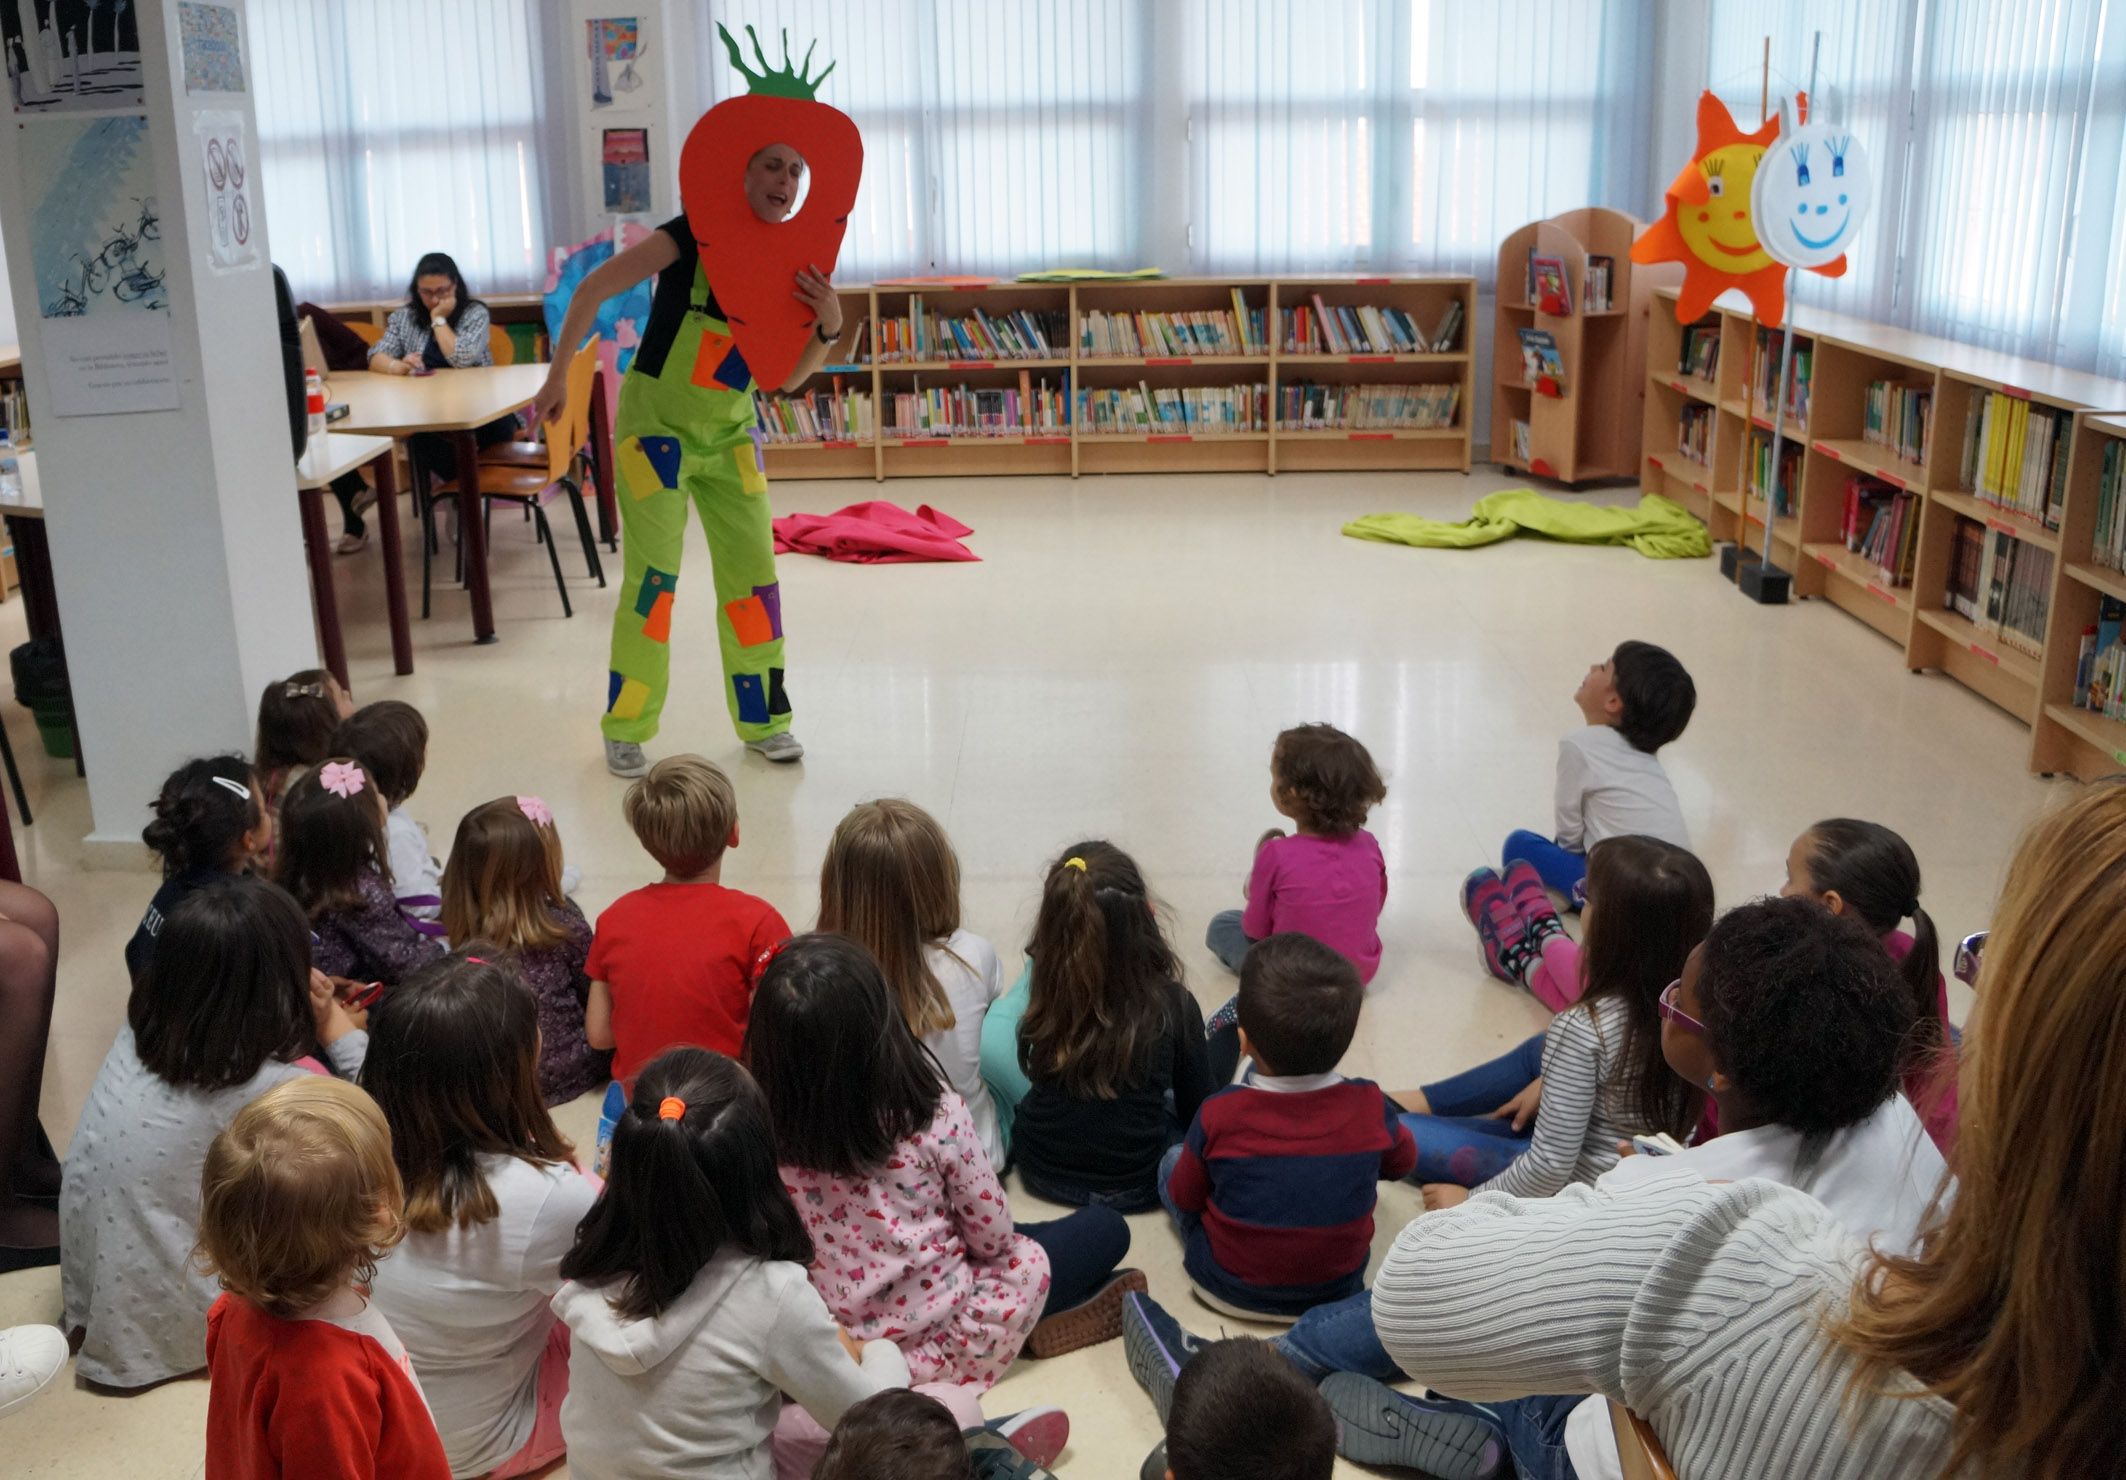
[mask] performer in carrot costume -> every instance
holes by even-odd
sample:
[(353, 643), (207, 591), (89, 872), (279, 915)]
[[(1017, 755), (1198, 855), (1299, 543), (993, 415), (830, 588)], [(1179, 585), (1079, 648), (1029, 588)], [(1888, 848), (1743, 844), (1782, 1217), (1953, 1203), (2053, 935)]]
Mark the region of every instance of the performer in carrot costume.
[[(693, 502), (710, 546), (727, 705), (740, 738), (770, 761), (793, 762), (804, 753), (793, 733), (783, 662), (783, 612), (774, 563), (771, 513), (752, 392), (756, 382), (794, 392), (822, 365), (844, 322), (830, 278), (861, 173), (861, 144), (852, 122), (812, 96), (827, 72), (808, 78), (809, 61), (797, 68), (771, 69), (754, 37), (758, 71), (747, 66), (729, 32), (718, 29), (753, 91), (717, 104), (695, 127), (681, 156), (683, 214), (589, 273), (571, 300), (536, 407), (542, 421), (557, 418), (565, 395), (566, 363), (605, 299), (657, 274), (650, 317), (622, 386), (614, 431), (625, 572), (613, 628), (603, 731), (608, 767), (617, 776), (640, 776), (648, 767), (641, 745), (655, 736), (668, 688), (670, 631), (688, 503)], [(809, 168), (812, 182), (802, 213), (789, 220)]]

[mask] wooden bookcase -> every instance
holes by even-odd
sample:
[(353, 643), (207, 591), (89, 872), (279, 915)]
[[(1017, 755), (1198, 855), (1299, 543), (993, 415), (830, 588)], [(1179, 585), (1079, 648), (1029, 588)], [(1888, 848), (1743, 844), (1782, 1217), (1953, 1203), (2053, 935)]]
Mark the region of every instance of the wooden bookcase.
[[(1613, 210), (1588, 207), (1524, 226), (1506, 237), (1498, 253), (1493, 337), (1492, 461), (1498, 465), (1569, 484), (1637, 474), (1646, 385), (1635, 372), (1646, 356), (1647, 306), (1654, 287), (1681, 280), (1677, 265), (1636, 266), (1629, 259), (1630, 245), (1644, 224)], [(1565, 372), (1557, 395), (1526, 380), (1518, 330), (1547, 330), (1556, 344)], [(1569, 312), (1554, 313), (1525, 297), (1530, 253), (1559, 258), (1570, 293)], [(1609, 309), (1589, 310), (1584, 289), (1589, 257), (1606, 255), (1612, 262)], [(1530, 424), (1529, 461), (1514, 456), (1513, 422)]]
[(2066, 510), (2058, 536), (2060, 548), (2046, 650), (2039, 679), (2039, 700), (2034, 725), (2032, 768), (2045, 773), (2068, 772), (2086, 781), (2126, 770), (2126, 724), (2072, 705), (2081, 635), (2096, 622), (2102, 597), (2126, 602), (2126, 574), (2092, 562), (2101, 466), (2107, 444), (2126, 442), (2126, 416), (2084, 412), (2076, 427), (2069, 468)]
[[(1469, 405), (1473, 394), (1473, 358), (1468, 349), (1476, 282), (1470, 277), (1333, 277), (1209, 278), (1043, 284), (1004, 282), (978, 287), (879, 285), (843, 287), (845, 335), (822, 375), (845, 377), (845, 386), (871, 394), (874, 435), (843, 444), (771, 442), (765, 450), (771, 478), (909, 477), (1232, 471), (1270, 473), (1316, 469), (1461, 470), (1470, 467)], [(877, 321), (908, 315), (910, 296), (920, 296), (926, 313), (960, 317), (978, 305), (990, 315), (1021, 310), (1065, 316), (1069, 341), (1062, 352), (1043, 359), (851, 361), (859, 320)], [(887, 434), (886, 402), (892, 395), (934, 388), (1017, 388), (1021, 373), (1069, 385), (1070, 423), (1062, 432), (1002, 436), (902, 437)], [(1219, 434), (1166, 432), (1094, 433), (1077, 422), (1078, 391), (1141, 386), (1154, 390), (1262, 385), (1269, 397), (1270, 423), (1263, 429)], [(1133, 357), (1097, 355), (1079, 349), (1085, 313), (1230, 311), (1236, 289), (1249, 309), (1266, 313), (1262, 353)], [(1279, 392), (1300, 384), (1455, 384), (1460, 397), (1453, 427), (1409, 430), (1283, 430), (1276, 423)], [(1278, 311), (1317, 296), (1328, 306), (1401, 307), (1429, 334), (1456, 300), (1464, 321), (1453, 351), (1421, 354), (1302, 354), (1282, 352)]]
[[(2070, 709), (2079, 640), (2102, 594), (2126, 595), (2126, 577), (2090, 563), (2102, 438), (2126, 436), (2126, 418), (2102, 414), (2126, 408), (2126, 384), (1869, 322), (1803, 308), (1795, 341), (1813, 352), (1807, 416), (1786, 421), (1786, 436), (1803, 448), (1793, 513), (1772, 517), (1772, 559), (1793, 574), (1796, 596), (1827, 599), (1897, 645), (1909, 670), (1939, 670), (2034, 728), (2031, 769), (2096, 774), (2126, 765), (2126, 726)], [(1771, 408), (1749, 392), (1756, 328), (1745, 299), (1725, 294), (1700, 322), (1718, 327), (1721, 348), (1717, 376), (1709, 382), (1677, 373), (1685, 327), (1675, 321), (1675, 290), (1656, 289), (1647, 338), (1643, 487), (1674, 499), (1706, 523), (1714, 538), (1761, 548), (1767, 509), (1744, 491), (1748, 440), (1771, 431)], [(1963, 484), (1962, 465), (1966, 420), (1990, 393), (2077, 415), (2070, 447), (2065, 505), (2059, 530), (1982, 500)], [(1945, 606), (1958, 519), (1964, 518), (2054, 554), (2053, 589), (2041, 657), (2020, 651)], [(1920, 517), (1911, 582), (1898, 586), (1842, 541), (1846, 478), (1857, 471), (1903, 488), (1919, 497)], [(1879, 380), (1931, 388), (1933, 400), (1926, 458), (1913, 462), (1864, 437), (1867, 386)], [(1704, 465), (1675, 451), (1684, 407), (1714, 407), (1712, 443)]]

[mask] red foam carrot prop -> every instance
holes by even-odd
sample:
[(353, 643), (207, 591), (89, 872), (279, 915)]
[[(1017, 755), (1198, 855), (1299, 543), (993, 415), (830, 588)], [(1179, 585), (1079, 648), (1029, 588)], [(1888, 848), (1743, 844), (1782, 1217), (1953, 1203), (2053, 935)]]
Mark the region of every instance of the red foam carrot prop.
[[(809, 266), (831, 277), (860, 182), (863, 150), (859, 132), (849, 117), (813, 96), (832, 68), (808, 78), (811, 49), (796, 69), (791, 68), (785, 31), (783, 67), (771, 68), (750, 25), (745, 28), (760, 69), (748, 67), (733, 36), (718, 25), (733, 64), (749, 79), (750, 93), (715, 104), (694, 126), (680, 156), (680, 183), (685, 212), (713, 292), (753, 378), (764, 388), (780, 387), (797, 364), (817, 323), (811, 308), (794, 295), (796, 273)], [(779, 143), (802, 155), (810, 176), (809, 194), (796, 214), (781, 222), (762, 221), (745, 199), (746, 166), (759, 151)]]

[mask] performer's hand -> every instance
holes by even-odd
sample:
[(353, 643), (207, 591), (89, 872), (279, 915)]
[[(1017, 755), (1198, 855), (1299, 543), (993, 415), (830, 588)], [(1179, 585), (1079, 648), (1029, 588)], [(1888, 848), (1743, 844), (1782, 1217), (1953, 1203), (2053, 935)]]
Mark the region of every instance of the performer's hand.
[(558, 421), (566, 398), (567, 362), (557, 358), (534, 398), (535, 423), (546, 424)]
[(793, 295), (805, 303), (813, 310), (820, 328), (829, 338), (838, 337), (843, 327), (842, 311), (838, 296), (826, 276), (818, 271), (816, 267), (809, 266), (796, 275), (797, 288)]

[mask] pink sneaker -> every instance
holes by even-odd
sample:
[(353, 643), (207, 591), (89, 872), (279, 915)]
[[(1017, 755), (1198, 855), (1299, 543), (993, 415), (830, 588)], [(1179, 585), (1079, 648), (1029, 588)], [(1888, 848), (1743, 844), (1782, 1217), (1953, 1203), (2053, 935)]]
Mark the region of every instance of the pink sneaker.
[(1493, 870), (1487, 867), (1474, 870), (1465, 880), (1461, 896), (1463, 910), (1479, 934), (1480, 956), (1488, 973), (1502, 981), (1518, 983), (1518, 976), (1510, 969), (1509, 960), (1518, 954), (1525, 954), (1522, 945), (1525, 928), (1512, 906), (1506, 887)]
[(1515, 860), (1509, 863), (1503, 883), (1511, 905), (1527, 932), (1529, 945), (1539, 952), (1543, 942), (1553, 935), (1563, 933), (1563, 927), (1547, 890), (1535, 868), (1525, 861)]

